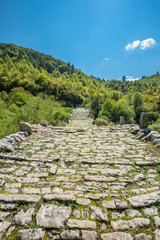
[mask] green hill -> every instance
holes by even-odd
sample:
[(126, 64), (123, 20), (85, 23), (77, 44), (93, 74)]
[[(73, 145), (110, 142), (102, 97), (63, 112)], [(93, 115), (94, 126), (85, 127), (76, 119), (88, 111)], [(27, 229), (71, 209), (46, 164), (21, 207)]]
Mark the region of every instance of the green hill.
[(80, 104), (82, 103), (84, 98), (88, 97), (91, 93), (96, 91), (101, 84), (100, 80), (86, 75), (80, 71), (74, 68), (74, 66), (57, 59), (56, 59), (51, 56), (40, 53), (33, 50), (17, 46), (13, 44), (0, 43), (0, 87), (1, 91), (10, 92), (12, 88), (22, 87), (31, 93), (36, 96), (37, 94), (42, 92), (48, 95), (54, 95), (56, 99), (60, 101), (64, 101), (70, 106)]
[(123, 82), (116, 80), (107, 81), (101, 80), (92, 76), (88, 76), (79, 70), (75, 69), (73, 65), (64, 62), (51, 56), (29, 49), (12, 44), (0, 43), (0, 137), (18, 130), (18, 125), (20, 121), (28, 121), (31, 123), (39, 123), (41, 119), (46, 119), (51, 125), (62, 125), (66, 124), (69, 118), (70, 108), (79, 105), (87, 108), (91, 107), (93, 115), (98, 125), (106, 125), (111, 122), (118, 123), (120, 116), (124, 116), (127, 123), (138, 123), (141, 112), (144, 111), (148, 112), (150, 123), (153, 123), (159, 130), (160, 92), (160, 74), (153, 75), (134, 82), (128, 81)]

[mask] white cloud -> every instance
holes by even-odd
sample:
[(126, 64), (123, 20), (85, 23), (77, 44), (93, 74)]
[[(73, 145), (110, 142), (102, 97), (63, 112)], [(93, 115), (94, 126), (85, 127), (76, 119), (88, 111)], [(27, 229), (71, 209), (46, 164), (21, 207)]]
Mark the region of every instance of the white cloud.
[(105, 61), (109, 61), (110, 59), (106, 57), (107, 58), (104, 58)]
[(151, 47), (156, 44), (156, 42), (153, 38), (149, 38), (147, 39), (146, 39), (142, 41), (138, 40), (134, 41), (131, 43), (129, 43), (129, 44), (125, 46), (125, 48), (127, 51), (132, 50), (138, 47), (139, 45), (141, 49), (145, 49), (149, 47)]
[(130, 43), (127, 45), (125, 47), (126, 50), (130, 50), (138, 47), (140, 44), (141, 43), (140, 40), (135, 40), (137, 41), (132, 41), (134, 42)]
[(126, 81), (134, 81), (139, 80), (139, 78), (135, 78), (132, 76), (126, 76)]
[(142, 41), (141, 42), (140, 48), (143, 49), (150, 47), (156, 44), (156, 42), (153, 38), (150, 38), (146, 39)]

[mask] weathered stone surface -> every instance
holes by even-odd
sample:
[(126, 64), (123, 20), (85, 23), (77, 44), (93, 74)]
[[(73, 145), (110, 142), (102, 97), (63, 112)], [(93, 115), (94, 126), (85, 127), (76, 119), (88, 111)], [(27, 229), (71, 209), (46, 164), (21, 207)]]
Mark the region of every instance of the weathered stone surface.
[(24, 210), (22, 210), (15, 215), (14, 218), (13, 217), (15, 223), (20, 225), (25, 226), (31, 222), (32, 220), (32, 216), (34, 212), (34, 208), (29, 208), (31, 209), (28, 209), (25, 213)]
[(134, 229), (140, 227), (146, 227), (150, 224), (150, 220), (146, 218), (134, 218), (134, 219), (126, 221), (126, 220), (111, 221), (111, 227), (115, 230), (129, 230)]
[(91, 212), (91, 218), (94, 219), (107, 222), (108, 220), (108, 214), (107, 210), (99, 208), (99, 207), (94, 206), (90, 206)]
[(78, 198), (76, 202), (81, 205), (87, 205), (91, 204), (91, 200), (89, 199)]
[(23, 185), (20, 183), (6, 183), (5, 186), (5, 188), (19, 188)]
[(78, 230), (65, 230), (61, 232), (61, 239), (70, 240), (71, 240), (74, 239), (72, 240), (80, 239), (80, 231)]
[(0, 187), (2, 187), (4, 185), (5, 181), (4, 180), (0, 180)]
[(38, 225), (42, 227), (49, 228), (59, 228), (64, 227), (64, 225), (66, 221), (69, 217), (71, 213), (71, 207), (59, 206), (53, 204), (49, 204), (51, 205), (41, 205), (41, 207), (38, 212), (36, 216), (36, 220)]
[(134, 210), (128, 209), (130, 210), (126, 210), (127, 215), (133, 217), (138, 216), (142, 216), (140, 212), (138, 210)]
[(85, 178), (85, 180), (93, 181), (106, 182), (111, 182), (117, 180), (113, 177), (108, 177), (102, 176), (98, 176), (86, 175)]
[(19, 125), (20, 131), (27, 131), (29, 134), (30, 136), (32, 133), (32, 128), (30, 124), (26, 122), (20, 122)]
[(14, 229), (15, 229), (15, 226), (10, 226), (8, 230), (7, 229), (6, 237), (9, 237)]
[(114, 233), (109, 233), (101, 234), (101, 236), (102, 240), (133, 240), (133, 238), (129, 233), (119, 232), (112, 232)]
[(40, 194), (40, 189), (36, 188), (24, 188), (21, 190), (23, 193), (32, 194)]
[(142, 112), (140, 116), (140, 123), (139, 124), (140, 128), (147, 128), (148, 126), (148, 113), (144, 112)]
[(136, 196), (129, 198), (128, 199), (128, 200), (131, 205), (131, 206), (136, 207), (140, 207), (147, 206), (151, 204), (158, 203), (160, 202), (160, 191), (156, 191), (158, 192), (155, 192), (147, 194)]
[(0, 221), (2, 221), (9, 215), (11, 214), (8, 212), (0, 212)]
[[(157, 166), (159, 163), (159, 157), (154, 148), (149, 149), (146, 143), (135, 138), (129, 131), (131, 125), (112, 125), (108, 127), (99, 127), (95, 126), (82, 128), (84, 120), (76, 127), (44, 127), (40, 125), (31, 125), (34, 135), (25, 139), (26, 141), (18, 145), (14, 152), (6, 154), (0, 152), (0, 210), (0, 221), (7, 221), (13, 224), (7, 229), (3, 238), (10, 238), (12, 227), (16, 226), (14, 233), (15, 239), (17, 230), (32, 230), (31, 227), (37, 230), (39, 220), (43, 230), (46, 234), (42, 239), (101, 239), (101, 235), (106, 239), (135, 239), (135, 234), (150, 234), (154, 239), (154, 231), (159, 228), (158, 204), (159, 200), (159, 180), (158, 182), (159, 174)], [(21, 139), (17, 136), (10, 136), (4, 139), (4, 143), (15, 144), (20, 143)], [(157, 133), (152, 133), (149, 138), (154, 137), (155, 141), (159, 139)], [(149, 128), (141, 129), (139, 133), (148, 134)], [(28, 210), (34, 208), (34, 213), (28, 214)], [(145, 222), (152, 219), (149, 225)], [(38, 196), (40, 201), (35, 200)], [(109, 229), (113, 224), (114, 228)], [(93, 234), (97, 232), (97, 237)], [(78, 124), (77, 120), (73, 123)], [(33, 236), (29, 235), (32, 240)], [(54, 205), (54, 210), (51, 206)]]
[(28, 195), (12, 194), (4, 195), (6, 194), (0, 194), (0, 199), (1, 201), (12, 202), (17, 202), (21, 201), (28, 202), (39, 202), (41, 198), (40, 196), (32, 195), (33, 196)]
[(155, 236), (155, 240), (160, 240), (160, 230), (156, 229), (154, 232)]
[(96, 229), (96, 223), (92, 221), (80, 220), (73, 219), (69, 219), (67, 223), (67, 226), (70, 228), (86, 229)]
[(0, 209), (10, 210), (15, 209), (19, 206), (17, 204), (9, 203), (11, 204), (5, 203), (0, 203)]
[(119, 200), (113, 200), (109, 201), (105, 200), (102, 202), (102, 206), (107, 208), (110, 209), (123, 209), (127, 208), (127, 203), (125, 202), (123, 202)]
[(0, 223), (0, 240), (1, 238), (6, 231), (9, 227), (11, 224), (10, 222), (5, 221), (1, 222)]
[(147, 208), (143, 209), (144, 214), (148, 216), (158, 215), (158, 209), (154, 206), (150, 208)]
[(52, 165), (50, 169), (49, 170), (50, 175), (51, 174), (55, 174), (57, 169), (57, 165)]
[(84, 195), (86, 196), (84, 197), (89, 198), (95, 200), (99, 200), (97, 199), (108, 197), (108, 194), (100, 194), (98, 193), (96, 194), (89, 193)]
[(44, 195), (43, 199), (44, 197), (44, 199), (49, 201), (50, 200), (55, 200), (70, 201), (75, 201), (76, 199), (74, 195), (68, 194), (47, 194), (49, 195)]
[(145, 179), (145, 176), (143, 174), (139, 174), (135, 176), (134, 179), (135, 182), (140, 181)]
[(27, 229), (19, 230), (18, 233), (19, 233), (22, 240), (43, 240), (45, 236), (45, 232), (40, 228), (36, 229)]
[(43, 127), (47, 127), (48, 126), (48, 122), (45, 120), (41, 120), (40, 125), (45, 126)]
[(154, 217), (155, 224), (157, 228), (160, 228), (160, 217), (156, 216), (157, 217)]
[(124, 212), (120, 213), (118, 212), (114, 212), (116, 213), (112, 213), (112, 219), (121, 218), (125, 217), (125, 216)]
[(124, 125), (125, 123), (125, 117), (124, 116), (120, 116), (120, 125)]
[(97, 238), (97, 232), (93, 231), (82, 230), (81, 233), (82, 231), (82, 240), (96, 240)]
[(138, 240), (152, 240), (152, 237), (149, 235), (147, 235), (143, 233), (135, 235), (135, 239)]

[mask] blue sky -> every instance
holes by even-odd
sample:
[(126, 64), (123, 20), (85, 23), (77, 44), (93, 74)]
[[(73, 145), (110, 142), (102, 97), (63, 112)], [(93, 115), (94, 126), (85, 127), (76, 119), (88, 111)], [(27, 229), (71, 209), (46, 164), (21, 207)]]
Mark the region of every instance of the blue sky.
[(79, 69), (89, 75), (91, 74), (97, 77), (108, 79), (121, 79), (123, 75), (131, 77), (130, 79), (139, 78), (143, 75), (150, 75), (160, 71), (160, 16), (159, 12), (160, 6), (160, 0), (0, 0), (0, 42), (12, 43), (39, 51), (53, 56), (66, 62), (69, 62)]

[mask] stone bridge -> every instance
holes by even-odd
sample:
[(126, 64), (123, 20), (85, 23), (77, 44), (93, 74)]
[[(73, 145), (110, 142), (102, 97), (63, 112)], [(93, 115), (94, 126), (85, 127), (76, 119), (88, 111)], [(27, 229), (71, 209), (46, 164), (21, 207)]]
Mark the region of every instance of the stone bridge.
[(137, 139), (131, 134), (129, 125), (120, 125), (104, 127), (97, 127), (93, 125), (88, 111), (83, 109), (73, 110), (70, 124), (65, 127), (43, 127), (44, 131), (37, 132), (28, 137), (18, 146), (14, 152), (7, 154), (1, 152), (0, 157), (0, 239), (20, 239), (24, 240), (35, 239), (65, 239), (69, 240), (73, 239), (94, 240), (143, 240), (160, 239), (160, 195), (159, 184), (160, 176), (159, 155), (157, 151), (150, 145)]

